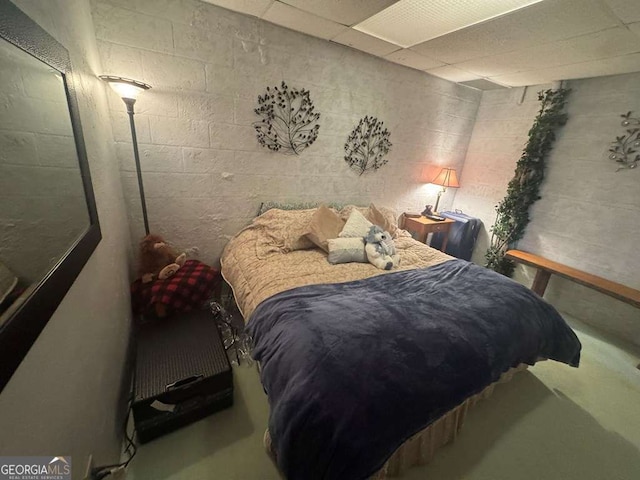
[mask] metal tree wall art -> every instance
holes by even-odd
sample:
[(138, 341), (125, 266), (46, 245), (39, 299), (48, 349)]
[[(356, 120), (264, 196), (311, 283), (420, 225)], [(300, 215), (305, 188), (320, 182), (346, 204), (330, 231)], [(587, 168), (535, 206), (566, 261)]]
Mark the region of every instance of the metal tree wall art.
[(640, 154), (637, 153), (640, 149), (640, 118), (631, 117), (631, 111), (620, 116), (624, 119), (620, 124), (626, 128), (627, 135), (617, 136), (615, 141), (611, 145), (609, 158), (616, 161), (619, 165), (617, 171), (627, 168), (632, 169), (637, 167), (640, 160)]
[(297, 154), (314, 143), (318, 135), (320, 114), (315, 112), (315, 108), (311, 101), (309, 91), (304, 89), (300, 90), (289, 88), (283, 80), (280, 87), (267, 87), (265, 95), (258, 97), (258, 107), (253, 111), (263, 119), (253, 123), (259, 143), (270, 150), (290, 152)]
[(353, 170), (357, 170), (361, 176), (366, 170), (377, 170), (388, 162), (385, 157), (393, 143), (389, 142), (390, 132), (385, 128), (383, 122), (374, 117), (365, 116), (351, 132), (344, 147), (345, 151), (345, 160)]

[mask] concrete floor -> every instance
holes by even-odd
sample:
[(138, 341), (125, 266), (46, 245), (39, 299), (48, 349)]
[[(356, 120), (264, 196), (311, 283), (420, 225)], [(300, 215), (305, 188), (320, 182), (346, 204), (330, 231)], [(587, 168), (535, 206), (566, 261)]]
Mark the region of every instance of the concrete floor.
[[(491, 398), (475, 407), (468, 416), (464, 428), (455, 443), (441, 449), (429, 465), (413, 468), (402, 477), (406, 480), (430, 479), (445, 480), (463, 479), (468, 480), (640, 480), (640, 371), (636, 367), (640, 361), (640, 349), (615, 340), (566, 316), (583, 343), (582, 361), (579, 370), (551, 361), (542, 362), (515, 377), (511, 382), (498, 386)], [(129, 469), (128, 478), (136, 480), (267, 480), (281, 478), (261, 446), (268, 415), (268, 402), (262, 390), (256, 368), (238, 367), (234, 370), (236, 391), (235, 404), (231, 409), (218, 413), (192, 425), (142, 446)]]

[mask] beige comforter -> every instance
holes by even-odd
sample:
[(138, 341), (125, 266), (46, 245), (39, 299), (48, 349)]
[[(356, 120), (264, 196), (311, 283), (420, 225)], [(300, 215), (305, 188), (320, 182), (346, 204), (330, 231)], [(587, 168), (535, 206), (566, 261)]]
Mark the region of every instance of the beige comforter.
[[(231, 286), (238, 306), (247, 321), (260, 302), (278, 293), (300, 286), (327, 283), (341, 283), (393, 272), (436, 265), (452, 258), (413, 239), (408, 232), (398, 229), (394, 234), (394, 241), (401, 258), (400, 267), (390, 271), (381, 270), (368, 263), (350, 263), (333, 265), (328, 262), (326, 252), (316, 248), (310, 248), (312, 244), (303, 237), (315, 209), (292, 211), (272, 209), (257, 218), (247, 227), (230, 240), (221, 257), (222, 275)], [(346, 207), (340, 213), (345, 217), (352, 207)]]

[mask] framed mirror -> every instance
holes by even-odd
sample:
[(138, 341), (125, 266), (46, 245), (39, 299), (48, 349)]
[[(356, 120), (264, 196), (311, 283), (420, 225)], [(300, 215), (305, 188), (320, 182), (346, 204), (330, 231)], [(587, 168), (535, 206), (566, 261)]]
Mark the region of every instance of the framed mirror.
[(49, 320), (100, 241), (101, 235), (73, 83), (69, 54), (65, 48), (8, 0), (0, 0), (0, 391), (2, 390)]

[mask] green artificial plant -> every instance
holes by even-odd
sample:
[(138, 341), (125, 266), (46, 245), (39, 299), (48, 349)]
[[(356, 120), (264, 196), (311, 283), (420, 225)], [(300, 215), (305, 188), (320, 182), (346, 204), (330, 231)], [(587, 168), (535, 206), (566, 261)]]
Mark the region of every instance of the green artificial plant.
[(539, 192), (544, 176), (545, 163), (556, 137), (555, 130), (567, 122), (567, 114), (563, 112), (569, 89), (560, 88), (556, 90), (548, 90), (539, 92), (540, 109), (528, 134), (529, 138), (521, 156), (517, 163), (514, 176), (509, 183), (506, 196), (496, 207), (497, 217), (492, 229), (491, 244), (485, 255), (486, 267), (511, 278), (515, 267), (513, 262), (505, 257), (505, 252), (524, 236), (526, 227), (529, 222), (529, 209), (540, 197)]

